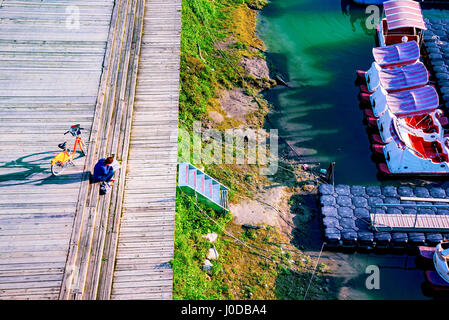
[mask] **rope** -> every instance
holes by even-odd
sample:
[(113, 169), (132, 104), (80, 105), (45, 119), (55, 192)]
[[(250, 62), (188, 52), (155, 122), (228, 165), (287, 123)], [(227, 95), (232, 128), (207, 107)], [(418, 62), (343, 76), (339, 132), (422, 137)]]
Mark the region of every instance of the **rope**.
[(335, 191), (335, 166), (333, 166), (332, 169), (332, 178), (333, 188)]
[(318, 265), (319, 261), (321, 257), (322, 252), (324, 248), (325, 243), (323, 243), (317, 260), (316, 263), (316, 264), (311, 277), (306, 291), (304, 295), (303, 300), (305, 300), (308, 293), (314, 276), (316, 272), (316, 269)]
[(292, 228), (296, 228), (296, 226), (289, 221), (284, 218), (281, 214), (286, 214), (274, 206), (264, 201), (257, 199), (252, 199), (254, 200), (272, 208), (273, 209), (277, 212), (278, 212), (279, 217), (288, 225)]

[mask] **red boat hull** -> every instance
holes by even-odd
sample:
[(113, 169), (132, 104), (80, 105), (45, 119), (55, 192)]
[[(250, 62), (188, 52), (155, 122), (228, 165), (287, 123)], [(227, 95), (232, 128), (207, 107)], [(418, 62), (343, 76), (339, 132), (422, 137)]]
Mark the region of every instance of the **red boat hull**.
[(380, 172), (381, 173), (385, 175), (394, 175), (394, 174), (390, 172), (387, 165), (385, 164), (387, 163), (379, 163), (378, 166), (378, 168)]
[(384, 154), (383, 149), (384, 145), (374, 144), (372, 146), (373, 152), (377, 155), (384, 156)]
[(368, 109), (368, 108), (364, 110), (364, 113), (367, 118), (374, 118), (378, 119), (374, 116), (373, 110), (372, 112), (372, 109)]
[(374, 144), (380, 145), (384, 145), (386, 143), (384, 142), (383, 142), (380, 136), (381, 135), (375, 134), (373, 134), (369, 137), (371, 138), (371, 142)]
[(361, 84), (363, 85), (360, 85), (360, 89), (361, 93), (364, 93), (369, 95), (370, 94), (372, 93), (370, 92), (365, 84)]
[(419, 246), (418, 249), (418, 253), (415, 261), (416, 263), (417, 268), (425, 270), (434, 270), (433, 257), (433, 255), (435, 251), (435, 247), (423, 246)]
[(361, 92), (360, 91), (359, 97), (360, 101), (366, 104), (371, 104), (370, 101), (370, 95), (369, 93)]
[(366, 117), (368, 125), (374, 128), (377, 128), (377, 121), (378, 119), (374, 117)]
[(357, 77), (357, 81), (358, 83), (366, 85), (366, 76), (365, 78), (366, 71), (358, 70), (356, 70)]

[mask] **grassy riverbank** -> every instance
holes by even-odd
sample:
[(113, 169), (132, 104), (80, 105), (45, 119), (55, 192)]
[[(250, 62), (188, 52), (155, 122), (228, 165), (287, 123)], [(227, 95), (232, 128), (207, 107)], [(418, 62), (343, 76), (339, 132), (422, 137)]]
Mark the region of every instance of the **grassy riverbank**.
[[(210, 111), (224, 118), (222, 122), (212, 127), (221, 130), (242, 126), (242, 120), (227, 116), (225, 111), (220, 107), (219, 94), (224, 90), (239, 88), (249, 95), (257, 95), (261, 88), (269, 86), (269, 79), (258, 79), (246, 73), (241, 64), (242, 57), (263, 57), (264, 43), (255, 35), (257, 12), (249, 8), (247, 4), (253, 7), (263, 7), (263, 2), (256, 0), (227, 0), (216, 2), (206, 0), (184, 1), (183, 6), (181, 52), (180, 125), (191, 132), (193, 121), (197, 120), (202, 121), (203, 125), (210, 126)], [(216, 178), (230, 189), (231, 199), (237, 194), (256, 192), (256, 186), (262, 182), (257, 173), (258, 168), (254, 166), (210, 165), (207, 169), (210, 174)], [(265, 116), (268, 111), (267, 104), (262, 98), (258, 97), (259, 104), (256, 110), (247, 115), (254, 127), (261, 127)], [(250, 178), (257, 179), (253, 182)]]
[[(215, 212), (178, 190), (176, 205), (175, 256), (172, 262), (174, 273), (174, 299), (302, 299), (310, 281), (315, 263), (290, 244), (292, 240), (275, 228), (245, 229), (233, 222), (230, 214), (225, 215)], [(262, 127), (269, 106), (258, 94), (262, 89), (272, 87), (275, 83), (267, 77), (255, 76), (241, 62), (262, 63), (264, 46), (256, 34), (257, 9), (263, 8), (264, 2), (256, 0), (191, 0), (183, 2), (181, 57), (180, 126), (191, 132), (193, 121), (200, 120), (204, 127), (225, 130), (229, 128), (246, 127), (257, 129)], [(209, 174), (230, 188), (230, 201), (234, 203), (256, 196), (262, 187), (271, 183), (265, 176), (261, 176), (257, 165), (228, 165), (220, 164), (201, 167)], [(235, 92), (241, 96), (252, 97), (250, 111), (245, 110), (245, 116), (232, 116), (225, 110), (222, 95), (227, 92)], [(324, 279), (320, 276), (326, 271), (324, 265), (317, 265), (317, 276), (313, 278), (307, 298), (325, 298)], [(213, 244), (219, 255), (218, 260), (212, 260), (213, 266), (210, 271), (204, 271), (202, 265), (212, 244), (203, 236), (210, 232), (218, 233), (218, 238)]]
[[(218, 89), (222, 87), (230, 89), (235, 86), (243, 86), (242, 79), (244, 73), (242, 68), (238, 66), (242, 56), (252, 54), (248, 47), (264, 50), (263, 44), (254, 33), (257, 13), (244, 4), (252, 2), (256, 5), (263, 6), (259, 0), (224, 0), (215, 2), (207, 0), (191, 0), (183, 1), (182, 22), (181, 59), (181, 66), (180, 119), (188, 125), (194, 120), (205, 120), (207, 113), (207, 108), (212, 106), (216, 101)], [(218, 43), (230, 36), (236, 39), (231, 46), (236, 50), (219, 50)]]

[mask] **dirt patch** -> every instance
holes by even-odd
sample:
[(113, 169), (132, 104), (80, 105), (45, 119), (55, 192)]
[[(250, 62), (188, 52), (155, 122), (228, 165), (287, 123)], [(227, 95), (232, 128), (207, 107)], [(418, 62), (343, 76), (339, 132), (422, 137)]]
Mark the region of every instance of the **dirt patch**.
[(245, 70), (247, 74), (256, 78), (261, 79), (269, 79), (269, 69), (266, 61), (263, 59), (256, 57), (249, 57), (243, 56), (241, 61), (240, 63), (241, 65)]
[(235, 88), (231, 90), (226, 90), (222, 91), (219, 101), (222, 108), (227, 114), (230, 118), (236, 118), (242, 121), (244, 121), (246, 117), (245, 116), (249, 113), (257, 110), (258, 106), (252, 97), (244, 93), (243, 89)]
[(218, 112), (216, 111), (209, 111), (209, 116), (212, 121), (212, 123), (213, 125), (218, 124), (224, 121), (224, 116)]
[(233, 36), (231, 35), (232, 36), (228, 37), (221, 41), (215, 43), (214, 46), (215, 48), (219, 50), (224, 51), (228, 50), (235, 42), (235, 40)]
[(240, 225), (247, 224), (256, 226), (261, 225), (267, 225), (278, 228), (281, 230), (291, 229), (292, 223), (293, 215), (284, 209), (286, 205), (285, 200), (289, 192), (287, 187), (283, 186), (273, 187), (261, 192), (258, 196), (256, 200), (248, 199), (242, 201), (237, 204), (233, 204), (230, 208), (234, 219), (234, 223)]

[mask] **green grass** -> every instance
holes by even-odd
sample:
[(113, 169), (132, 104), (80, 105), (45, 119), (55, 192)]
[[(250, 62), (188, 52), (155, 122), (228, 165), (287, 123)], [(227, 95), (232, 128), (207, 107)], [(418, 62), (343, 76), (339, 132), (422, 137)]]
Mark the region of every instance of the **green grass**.
[[(256, 91), (257, 85), (250, 77), (245, 75), (243, 68), (239, 65), (242, 55), (248, 55), (261, 54), (256, 50), (249, 51), (249, 44), (255, 41), (248, 35), (247, 26), (241, 21), (234, 21), (235, 12), (242, 12), (241, 8), (247, 4), (254, 8), (260, 8), (267, 2), (263, 0), (222, 0), (218, 1), (204, 0), (190, 0), (183, 1), (182, 12), (180, 86), (179, 117), (181, 127), (191, 132), (193, 121), (199, 120), (206, 124), (209, 110), (221, 111), (218, 100), (220, 89), (242, 88), (246, 91)], [(229, 188), (231, 200), (237, 194), (245, 194), (250, 195), (258, 181), (249, 182), (244, 180), (243, 174), (249, 173), (249, 169), (257, 172), (258, 168), (238, 168), (237, 166), (209, 165), (203, 168), (211, 175)], [(233, 123), (234, 119), (227, 120), (221, 130), (238, 125)], [(222, 44), (218, 48), (217, 43), (223, 43), (224, 40), (230, 48)], [(228, 41), (231, 36), (234, 42)], [(246, 33), (240, 30), (246, 29)]]
[[(230, 215), (224, 215), (217, 213), (200, 203), (195, 205), (195, 197), (187, 196), (178, 189), (176, 205), (175, 236), (175, 252), (172, 264), (174, 273), (173, 277), (174, 285), (174, 299), (191, 299), (195, 300), (204, 299), (220, 299), (227, 295), (228, 288), (222, 284), (221, 277), (222, 270), (220, 262), (221, 257), (217, 260), (212, 261), (214, 266), (209, 274), (202, 269), (202, 264), (206, 257), (208, 251), (213, 245), (206, 239), (202, 237), (210, 232), (216, 232), (219, 236), (214, 244), (220, 256), (223, 252), (225, 244), (222, 239), (222, 229), (230, 219)], [(205, 212), (218, 223), (218, 225), (211, 221), (201, 210)]]
[(211, 99), (216, 98), (218, 86), (229, 88), (240, 85), (240, 77), (238, 72), (234, 69), (232, 64), (238, 64), (237, 57), (216, 49), (215, 44), (228, 36), (227, 25), (232, 17), (224, 10), (244, 2), (237, 0), (222, 0), (213, 2), (206, 0), (183, 1), (182, 14), (181, 55), (180, 75), (181, 79), (180, 92), (180, 107), (179, 117), (183, 125), (190, 129), (193, 120), (204, 120), (207, 114), (208, 107), (211, 103)]
[[(213, 1), (207, 0), (183, 0), (182, 14), (180, 85), (179, 117), (181, 126), (190, 131), (194, 120), (207, 120), (208, 112), (218, 97), (218, 93), (221, 88), (228, 89), (245, 86), (239, 73), (243, 72), (237, 66), (241, 58), (241, 52), (248, 48), (247, 44), (237, 41), (231, 46), (231, 50), (219, 50), (216, 44), (231, 36), (232, 10), (246, 3), (253, 2), (260, 5), (260, 1), (228, 0)], [(175, 244), (174, 258), (172, 262), (174, 287), (173, 292), (174, 299), (234, 299), (230, 282), (225, 280), (222, 264), (229, 256), (229, 240), (224, 239), (222, 229), (205, 216), (195, 204), (195, 198), (187, 196), (178, 190), (176, 199)], [(240, 183), (240, 173), (229, 168), (223, 168), (215, 166), (210, 166), (206, 169), (211, 175), (220, 179), (230, 190), (231, 196), (239, 190), (236, 185)], [(211, 272), (206, 272), (201, 268), (211, 244), (202, 236), (209, 232), (216, 232), (219, 236), (214, 245), (220, 255), (219, 259), (212, 262), (214, 266)], [(229, 214), (225, 216), (215, 212), (203, 204), (197, 203), (207, 213), (224, 229), (231, 218)]]

